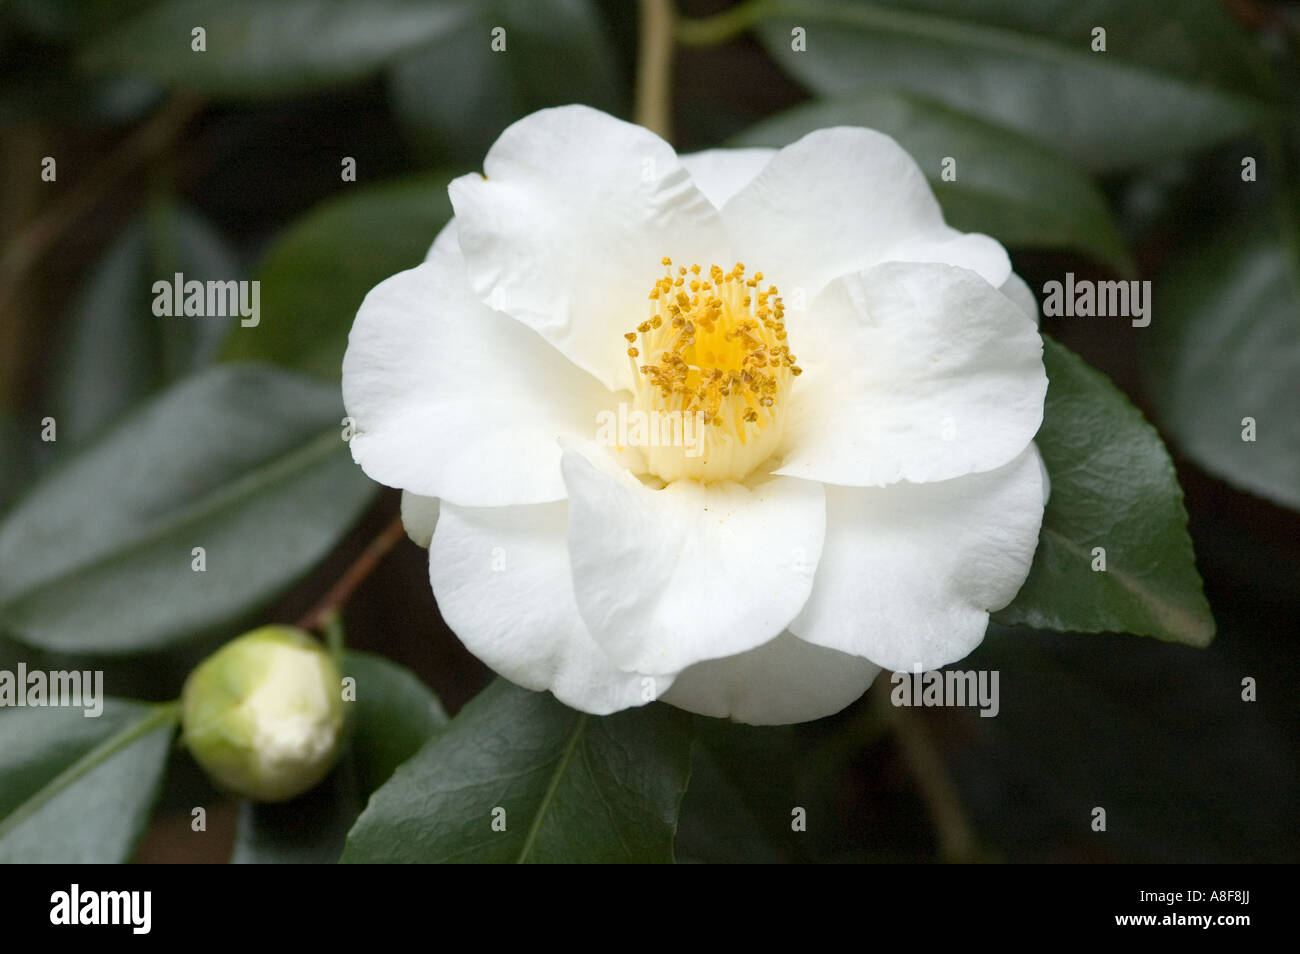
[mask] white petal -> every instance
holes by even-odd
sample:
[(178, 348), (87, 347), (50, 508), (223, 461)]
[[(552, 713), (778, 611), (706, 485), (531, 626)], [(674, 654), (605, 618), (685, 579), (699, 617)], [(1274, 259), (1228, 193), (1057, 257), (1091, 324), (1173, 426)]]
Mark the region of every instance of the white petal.
[(884, 488), (826, 488), (828, 525), (825, 549), (811, 598), (790, 628), (800, 639), (865, 658), (895, 671), (929, 670), (962, 659), (982, 641), (989, 613), (1010, 603), (1028, 574), (1038, 540), (1044, 505), (1044, 488), (1038, 451), (1033, 444), (1004, 468), (938, 483), (916, 485), (903, 483)]
[(343, 364), (343, 397), (356, 431), (350, 442), (353, 457), (373, 479), (384, 484), (466, 505), (495, 505), (563, 500), (557, 434), (591, 436), (599, 410), (613, 405), (614, 397), (524, 325), (481, 304), (469, 290), (453, 224), (441, 233), (426, 263), (387, 279), (366, 295), (353, 326)]
[(733, 244), (747, 265), (768, 275), (788, 298), (797, 291), (809, 300), (834, 278), (889, 259), (935, 261), (975, 270), (996, 288), (1005, 281), (1011, 267), (1004, 249), (988, 236), (964, 236), (944, 224), (940, 207), (916, 162), (890, 137), (869, 129), (837, 127), (815, 131), (780, 150), (752, 182), (728, 201), (721, 212)]
[(428, 549), (439, 517), (439, 499), (435, 497), (423, 497), (404, 490), (401, 495), (400, 508), (402, 524), (409, 538), (420, 547)]
[(1033, 292), (1024, 280), (1018, 275), (1013, 272), (999, 290), (1025, 312), (1036, 324), (1040, 324), (1041, 313), (1038, 302)]
[(587, 633), (574, 601), (566, 543), (567, 503), (559, 502), (532, 506), (464, 508), (444, 503), (430, 551), (430, 574), (435, 596), (445, 621), (475, 656), (508, 680), (532, 690), (550, 690), (565, 705), (598, 715), (645, 704), (671, 685), (671, 675), (645, 676), (615, 669)]
[(663, 701), (696, 713), (758, 725), (776, 725), (807, 721), (831, 715), (858, 699), (881, 670), (870, 661), (807, 643), (786, 632), (759, 647), (737, 655), (696, 664), (679, 674), (671, 689), (663, 697)]
[[(776, 148), (744, 148), (740, 149), (713, 149), (680, 156), (680, 161), (691, 175), (696, 185), (717, 208), (721, 207), (733, 196), (754, 179), (776, 153)], [(731, 263), (718, 263), (724, 268)]]
[(937, 232), (918, 237), (911, 237), (893, 245), (881, 256), (880, 261), (891, 261), (946, 264), (974, 271), (995, 287), (1000, 287), (1011, 274), (1009, 257), (1001, 244), (989, 236), (979, 233), (962, 233), (945, 225)]
[(561, 462), (571, 499), (570, 550), (578, 605), (594, 639), (620, 668), (649, 673), (671, 673), (705, 659), (734, 655), (764, 643), (782, 631), (807, 600), (821, 547), (824, 530), (823, 490), (818, 483), (773, 477), (748, 488), (739, 484), (676, 481), (659, 490), (651, 489), (617, 466), (603, 450), (593, 445), (581, 451), (570, 445)]
[(449, 186), (472, 284), (478, 296), (533, 328), (568, 357), (612, 389), (630, 388), (634, 382), (623, 334), (648, 317), (646, 296), (663, 273), (662, 256), (683, 264), (725, 262), (730, 256), (718, 212), (693, 182), (669, 145), (650, 132), (584, 106), (567, 106), (535, 112), (506, 129), (485, 158), (485, 176), (473, 174), (457, 179)]
[(938, 481), (995, 468), (1015, 458), (1033, 438), (1041, 422), (1047, 380), (1042, 361), (1042, 343), (1034, 323), (1005, 296), (968, 270), (940, 265), (888, 263), (834, 281), (805, 313), (787, 313), (790, 343), (805, 371), (792, 385), (784, 460), (778, 473), (843, 485), (880, 486), (903, 480), (918, 482)]

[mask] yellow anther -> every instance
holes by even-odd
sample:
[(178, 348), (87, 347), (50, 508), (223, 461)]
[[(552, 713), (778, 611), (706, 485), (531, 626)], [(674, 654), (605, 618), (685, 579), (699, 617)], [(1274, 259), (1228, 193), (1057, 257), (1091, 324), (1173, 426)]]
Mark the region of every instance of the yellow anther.
[(801, 373), (787, 347), (781, 300), (774, 285), (760, 290), (761, 271), (746, 281), (744, 264), (738, 261), (729, 272), (715, 263), (707, 267), (708, 282), (698, 278), (707, 272), (698, 264), (674, 269), (669, 256), (660, 260), (669, 273), (654, 282), (648, 299), (650, 316), (625, 335), (629, 357), (652, 356), (645, 364), (633, 362), (638, 371), (637, 402), (645, 411), (700, 415), (701, 423), (709, 425), (701, 453), (687, 457), (680, 448), (659, 448), (646, 452), (649, 470), (666, 481), (687, 477), (702, 480), (739, 480), (775, 453), (783, 426), (785, 396), (794, 377)]

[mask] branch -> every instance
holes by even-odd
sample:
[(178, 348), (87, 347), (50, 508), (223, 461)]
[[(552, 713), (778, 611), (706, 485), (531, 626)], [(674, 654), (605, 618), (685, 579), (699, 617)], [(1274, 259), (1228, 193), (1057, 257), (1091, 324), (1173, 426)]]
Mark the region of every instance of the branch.
[(657, 134), (663, 139), (671, 141), (671, 89), (673, 50), (673, 34), (675, 15), (671, 0), (640, 0), (640, 18), (641, 22), (636, 89), (635, 119), (637, 123)]
[(0, 313), (7, 310), (32, 267), (53, 247), (60, 237), (91, 211), (120, 179), (165, 150), (201, 109), (200, 101), (187, 97), (178, 97), (152, 116), (125, 139), (87, 176), (50, 203), (44, 212), (14, 237), (0, 256)]
[(924, 722), (909, 707), (897, 707), (892, 704), (887, 685), (877, 683), (874, 694), (877, 707), (881, 709), (882, 720), (891, 727), (900, 752), (912, 775), (932, 821), (944, 860), (951, 862), (968, 862), (975, 858), (974, 839), (960, 795)]
[(756, 23), (772, 15), (777, 11), (778, 5), (770, 0), (745, 0), (717, 14), (699, 19), (679, 18), (675, 25), (675, 38), (681, 45), (695, 47), (710, 47), (732, 40), (749, 30)]
[(376, 537), (330, 589), (316, 606), (305, 615), (296, 625), (298, 629), (313, 630), (318, 628), (345, 603), (355, 590), (372, 572), (387, 553), (405, 534), (400, 514)]

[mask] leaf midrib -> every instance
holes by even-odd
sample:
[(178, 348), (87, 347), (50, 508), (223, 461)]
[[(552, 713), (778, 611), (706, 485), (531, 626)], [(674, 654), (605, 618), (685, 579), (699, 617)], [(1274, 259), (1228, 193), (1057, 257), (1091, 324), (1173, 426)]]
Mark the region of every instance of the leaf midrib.
[(178, 532), (242, 501), (253, 497), (303, 469), (319, 457), (328, 457), (321, 450), (339, 439), (337, 430), (332, 424), (328, 429), (294, 450), (252, 470), (216, 491), (189, 503), (153, 524), (142, 534), (120, 548), (110, 548), (76, 563), (60, 568), (47, 578), (28, 585), (0, 599), (0, 610), (6, 610), (60, 583), (71, 576), (81, 574), (149, 547)]
[(545, 792), (537, 808), (516, 863), (524, 863), (532, 851), (543, 823), (560, 784), (585, 730), (588, 719), (587, 713), (579, 713), (563, 752), (552, 774)]
[[(1199, 638), (1195, 635), (1199, 630), (1196, 614), (1185, 611), (1156, 594), (1148, 587), (1144, 587), (1141, 582), (1122, 570), (1113, 570), (1108, 566), (1105, 573), (1131, 594), (1139, 598), (1161, 624), (1167, 627), (1169, 633), (1192, 642), (1196, 645), (1208, 645), (1208, 640)], [(1086, 559), (1092, 552), (1063, 533), (1045, 525), (1042, 530), (1042, 535), (1051, 539), (1074, 555)], [(1155, 632), (1140, 635), (1158, 636)]]

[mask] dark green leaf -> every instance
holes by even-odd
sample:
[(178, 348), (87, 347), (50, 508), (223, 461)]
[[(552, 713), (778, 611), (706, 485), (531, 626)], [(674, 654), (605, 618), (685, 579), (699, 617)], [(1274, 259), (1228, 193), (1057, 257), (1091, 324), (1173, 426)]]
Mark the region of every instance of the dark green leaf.
[[(70, 458), (15, 506), (0, 527), (0, 626), (21, 642), (47, 650), (112, 654), (160, 649), (237, 618), (269, 602), (322, 558), (358, 517), (376, 488), (352, 462), (341, 437), (342, 406), (337, 390), (263, 366), (219, 365), (170, 389), (131, 414), (97, 443)], [(205, 547), (206, 571), (193, 571), (194, 547)]]
[[(1182, 496), (1171, 461), (1157, 433), (1108, 379), (1058, 343), (1044, 336), (1044, 356), (1049, 382), (1043, 424), (1036, 439), (1052, 483), (1036, 556), (1028, 578), (1013, 603), (993, 616), (997, 622), (1076, 632), (1124, 631), (1203, 647), (1213, 638), (1214, 624), (1195, 565)], [(1095, 548), (1104, 548), (1105, 570), (1094, 570)]]
[[(946, 751), (976, 828), (1007, 861), (1036, 863), (1069, 861), (1162, 863), (1295, 862), (1298, 848), (1292, 835), (1300, 803), (1300, 779), (1291, 743), (1295, 714), (1291, 674), (1252, 668), (1263, 634), (1241, 629), (1226, 609), (1220, 622), (1224, 638), (1205, 652), (1108, 635), (1072, 638), (1053, 633), (991, 629), (981, 648), (961, 664), (963, 669), (1002, 671), (1002, 690), (997, 718), (980, 718), (973, 709), (945, 711)], [(1243, 674), (1256, 673), (1260, 703), (1243, 703)], [(1106, 808), (1106, 833), (1092, 831), (1093, 808)]]
[(156, 325), (163, 319), (154, 318), (149, 309), (149, 273), (145, 229), (138, 221), (126, 228), (88, 275), (85, 286), (75, 302), (63, 336), (64, 347), (57, 363), (53, 409), (60, 432), (59, 437), (76, 444), (158, 386)]
[(222, 336), (240, 319), (236, 317), (157, 317), (152, 311), (154, 281), (172, 282), (175, 272), (198, 281), (242, 279), (237, 261), (214, 230), (196, 213), (170, 202), (160, 202), (122, 231), (90, 273), (61, 334), (65, 343), (56, 366), (56, 378), (52, 398), (59, 439), (70, 444), (79, 443), (117, 415), (163, 385), (211, 361)]
[[(698, 740), (692, 752), (690, 785), (681, 805), (679, 828), (674, 845), (678, 860), (682, 862), (721, 863), (777, 863), (786, 860), (764, 831), (764, 826), (746, 803), (744, 793), (724, 773), (709, 750)], [(788, 817), (789, 807), (783, 805), (778, 811), (783, 822)]]
[[(128, 860), (147, 822), (158, 792), (176, 717), (154, 706), (108, 698), (99, 717), (87, 718), (82, 707), (6, 708), (0, 711), (0, 863), (120, 863)], [(88, 764), (102, 755), (103, 759), (66, 785), (56, 784), (61, 774)]]
[(239, 808), (234, 849), (230, 861), (236, 864), (331, 864), (337, 861), (343, 849), (347, 834), (362, 806), (351, 764), (344, 764), (335, 769), (324, 781), (303, 795), (284, 803), (266, 804), (242, 801)]
[[(573, 712), (548, 694), (527, 692), (500, 679), (470, 703), (450, 724), (376, 792), (349, 836), (344, 862), (670, 862), (679, 806), (688, 782), (692, 733), (689, 715), (661, 704), (600, 718)], [(504, 818), (505, 831), (492, 830), (494, 819)]]
[[(172, 201), (153, 202), (147, 212), (151, 281), (173, 279), (176, 273), (182, 273), (187, 280), (226, 280), (245, 277), (239, 262), (220, 234), (194, 211)], [(201, 320), (163, 320), (162, 370), (165, 379), (171, 381), (204, 367), (215, 359), (224, 340), (231, 335), (250, 333), (255, 326), (245, 327), (243, 316), (209, 317)]]
[[(112, 71), (144, 75), (165, 84), (225, 96), (282, 95), (363, 77), (390, 61), (459, 26), (471, 12), (469, 0), (278, 0), (272, 4), (255, 0), (174, 0), (154, 6), (89, 44), (82, 57), (82, 66), (94, 72)], [(205, 29), (205, 52), (192, 49), (192, 29)]]
[(268, 253), (258, 271), (262, 294), (262, 320), (256, 328), (243, 328), (226, 340), (225, 358), (261, 358), (333, 379), (339, 378), (348, 334), (364, 295), (384, 278), (419, 264), (452, 211), (447, 192), (448, 174), (374, 186), (325, 203), (295, 224)]
[[(871, 86), (908, 90), (1031, 136), (1094, 169), (1122, 169), (1199, 148), (1243, 132), (1259, 117), (1259, 56), (1245, 30), (1215, 0), (1040, 0), (1031, 4), (1006, 0), (902, 0), (893, 3), (840, 0), (772, 0), (763, 8), (772, 18), (760, 24), (758, 34), (772, 55), (794, 76), (820, 94), (838, 95)], [(1093, 28), (1106, 29), (1106, 52), (1092, 51)], [(792, 50), (792, 29), (806, 30), (806, 50)]]
[[(516, 120), (540, 108), (580, 102), (611, 112), (621, 111), (622, 85), (599, 15), (590, 0), (489, 0), (474, 5), (474, 16), (440, 37), (429, 47), (393, 66), (388, 77), (396, 117), (418, 142), (442, 156), (477, 164), (503, 129)], [(505, 50), (492, 49), (493, 29), (504, 29)]]
[(244, 802), (240, 807), (233, 863), (331, 863), (338, 860), (347, 835), (369, 795), (385, 783), (399, 765), (416, 753), (448, 720), (439, 699), (410, 671), (380, 656), (350, 650), (343, 658), (344, 675), (355, 679), (355, 699), (348, 708), (350, 741), (338, 768), (319, 786), (291, 802), (275, 805)]
[(345, 655), (344, 673), (356, 680), (356, 699), (349, 712), (350, 730), (355, 748), (355, 760), (361, 789), (367, 796), (383, 785), (400, 765), (415, 754), (449, 719), (437, 697), (409, 670), (380, 656), (354, 651)]
[(24, 434), (10, 414), (0, 408), (0, 513), (26, 483), (33, 466), (33, 445), (36, 441), (35, 435)]
[[(851, 95), (804, 105), (766, 120), (734, 140), (731, 145), (781, 147), (816, 129), (840, 125), (865, 126), (891, 135), (911, 154), (925, 173), (943, 207), (947, 221), (957, 229), (986, 233), (1011, 246), (1056, 246), (1088, 253), (1124, 272), (1132, 271), (1133, 266), (1104, 198), (1090, 179), (1055, 151), (1021, 135), (908, 93), (861, 91)], [(940, 174), (946, 157), (955, 159), (955, 180), (944, 181)]]
[[(1292, 508), (1300, 508), (1300, 275), (1295, 256), (1262, 227), (1249, 232), (1233, 231), (1192, 251), (1162, 273), (1153, 293), (1161, 308), (1150, 329), (1150, 347), (1144, 350), (1145, 368), (1162, 424), (1180, 448), (1209, 471), (1259, 495)], [(1248, 418), (1253, 419), (1254, 441), (1243, 440)]]

